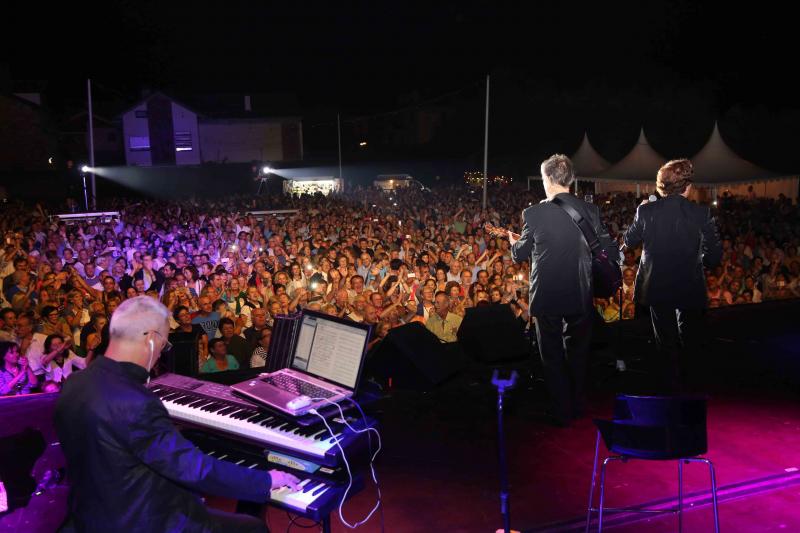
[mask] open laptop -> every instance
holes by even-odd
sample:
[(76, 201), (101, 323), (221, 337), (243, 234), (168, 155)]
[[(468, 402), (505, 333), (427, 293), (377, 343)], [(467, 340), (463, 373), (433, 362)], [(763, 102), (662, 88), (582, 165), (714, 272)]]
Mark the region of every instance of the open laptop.
[(331, 402), (338, 402), (353, 395), (359, 385), (369, 340), (370, 326), (311, 311), (304, 311), (301, 320), (298, 337), (289, 361), (289, 367), (245, 381), (232, 386), (233, 391), (247, 398), (293, 416), (300, 416), (330, 403), (324, 400), (308, 401), (317, 398), (325, 398)]

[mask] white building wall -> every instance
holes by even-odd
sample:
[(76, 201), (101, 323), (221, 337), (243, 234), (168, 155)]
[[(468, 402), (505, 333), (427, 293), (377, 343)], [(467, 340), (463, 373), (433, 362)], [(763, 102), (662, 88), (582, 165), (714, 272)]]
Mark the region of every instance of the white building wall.
[(199, 125), (200, 141), (200, 148), (203, 162), (249, 162), (254, 160), (265, 161), (278, 161), (283, 159), (282, 136), (282, 128), (280, 122), (234, 121), (201, 121)]
[[(173, 129), (176, 136), (176, 165), (197, 165), (201, 163), (201, 149), (198, 131), (198, 122), (197, 115), (189, 110), (173, 102), (172, 103)], [(188, 132), (191, 136), (191, 150), (180, 150), (177, 144), (177, 135), (182, 132)]]
[(131, 150), (131, 141), (133, 137), (141, 138), (145, 137), (149, 139), (148, 118), (136, 118), (136, 111), (147, 111), (146, 103), (142, 103), (141, 105), (125, 114), (123, 117), (123, 141), (125, 150), (126, 162), (127, 166), (151, 166), (152, 162), (150, 150)]

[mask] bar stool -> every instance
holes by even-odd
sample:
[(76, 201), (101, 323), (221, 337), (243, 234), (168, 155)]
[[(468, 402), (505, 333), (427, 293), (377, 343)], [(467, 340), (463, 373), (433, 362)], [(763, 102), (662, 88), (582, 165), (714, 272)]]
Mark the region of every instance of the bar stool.
[[(707, 397), (618, 395), (615, 402), (612, 420), (593, 420), (598, 428), (585, 532), (589, 532), (593, 512), (598, 512), (598, 532), (602, 532), (604, 512), (678, 513), (678, 532), (682, 531), (683, 491), (683, 465), (694, 462), (707, 464), (710, 474), (715, 532), (719, 533), (719, 524), (715, 470), (711, 461), (699, 455), (707, 453)], [(678, 507), (664, 510), (633, 508), (604, 508), (606, 465), (612, 461), (628, 462), (633, 459), (662, 461), (678, 460)], [(593, 506), (600, 442), (601, 437), (612, 455), (604, 459), (601, 466), (599, 508)]]

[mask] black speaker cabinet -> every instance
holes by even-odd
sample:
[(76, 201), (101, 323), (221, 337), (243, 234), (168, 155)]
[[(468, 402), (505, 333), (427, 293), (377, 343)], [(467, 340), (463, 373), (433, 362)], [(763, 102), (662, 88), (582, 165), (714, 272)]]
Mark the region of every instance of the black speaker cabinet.
[(529, 344), (524, 334), (524, 326), (514, 315), (510, 305), (506, 304), (495, 304), (481, 307), (468, 308), (458, 332), (458, 340), (465, 355), (477, 361), (490, 364), (521, 359), (529, 355)]
[(369, 372), (380, 379), (391, 380), (393, 387), (405, 389), (426, 390), (433, 388), (454, 375), (463, 368), (464, 362), (456, 344), (442, 344), (437, 337), (426, 329), (422, 324), (416, 322), (391, 329), (385, 339), (377, 346), (368, 363)]

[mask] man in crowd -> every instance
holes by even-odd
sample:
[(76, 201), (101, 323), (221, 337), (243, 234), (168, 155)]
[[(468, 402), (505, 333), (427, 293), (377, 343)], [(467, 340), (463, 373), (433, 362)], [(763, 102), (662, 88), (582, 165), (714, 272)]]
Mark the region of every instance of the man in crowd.
[(232, 355), (237, 361), (241, 369), (249, 368), (250, 357), (253, 351), (245, 339), (240, 336), (235, 334), (235, 322), (229, 318), (222, 318), (219, 322), (219, 328), (221, 333), (221, 337), (226, 347), (226, 353)]
[(197, 301), (199, 309), (192, 318), (192, 324), (196, 324), (201, 326), (209, 339), (215, 338), (219, 325), (220, 317), (219, 313), (213, 310), (211, 299), (207, 296), (201, 296)]
[(450, 343), (457, 341), (457, 333), (463, 319), (454, 313), (450, 312), (450, 299), (444, 291), (436, 293), (434, 303), (435, 311), (429, 315), (425, 324), (427, 329), (437, 336), (441, 342)]
[(248, 345), (248, 349), (252, 352), (258, 345), (261, 335), (261, 331), (267, 327), (267, 310), (261, 307), (257, 307), (252, 309), (250, 314), (252, 323), (251, 327), (245, 329), (243, 333)]

